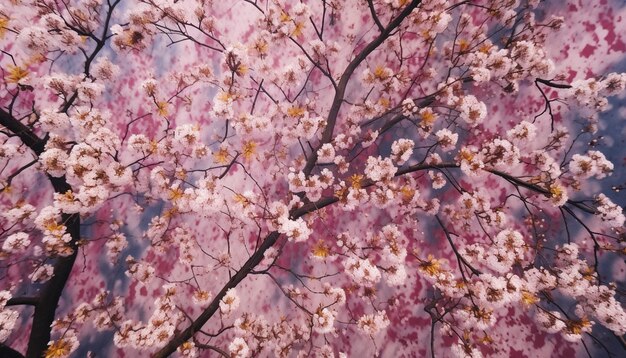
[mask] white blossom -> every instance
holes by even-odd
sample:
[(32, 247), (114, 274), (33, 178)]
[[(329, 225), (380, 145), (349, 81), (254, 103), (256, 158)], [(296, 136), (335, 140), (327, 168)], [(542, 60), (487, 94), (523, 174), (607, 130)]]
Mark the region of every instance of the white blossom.
[(313, 328), (316, 332), (321, 334), (330, 333), (334, 331), (334, 323), (336, 315), (336, 312), (331, 310), (327, 308), (324, 308), (317, 311), (313, 316)]
[(240, 337), (237, 337), (233, 339), (233, 340), (229, 345), (230, 357), (233, 358), (245, 358), (249, 356), (250, 355), (250, 351), (248, 346), (244, 339)]
[(440, 129), (435, 134), (438, 140), (438, 144), (440, 145), (442, 150), (446, 152), (450, 151), (454, 149), (458, 139), (458, 134), (452, 132), (448, 129)]
[(5, 309), (1, 309), (0, 312), (0, 342), (5, 342), (16, 326), (16, 324), (19, 314), (17, 311)]
[(33, 282), (45, 282), (52, 278), (53, 272), (53, 266), (49, 264), (42, 264), (44, 265), (37, 266), (35, 270), (29, 275), (29, 279)]
[(28, 234), (24, 232), (17, 232), (7, 237), (2, 246), (2, 250), (8, 253), (18, 253), (22, 252), (28, 248), (31, 242)]
[(392, 179), (397, 171), (397, 167), (394, 166), (390, 158), (383, 159), (379, 156), (377, 157), (368, 157), (365, 172), (368, 178), (374, 181), (388, 180)]
[(410, 157), (413, 152), (414, 142), (409, 139), (398, 139), (392, 143), (391, 149), (392, 149), (393, 160), (399, 165), (403, 165)]
[(461, 98), (461, 103), (459, 107), (460, 115), (461, 119), (462, 119), (471, 126), (474, 127), (481, 123), (486, 117), (487, 113), (487, 109), (485, 104), (472, 95), (466, 95)]
[(240, 299), (237, 293), (236, 289), (232, 288), (227, 291), (225, 296), (221, 299), (219, 304), (221, 313), (225, 315), (230, 314), (238, 308), (240, 303)]
[(385, 311), (378, 311), (373, 314), (368, 314), (361, 317), (357, 322), (357, 326), (366, 334), (371, 336), (386, 328), (390, 323)]

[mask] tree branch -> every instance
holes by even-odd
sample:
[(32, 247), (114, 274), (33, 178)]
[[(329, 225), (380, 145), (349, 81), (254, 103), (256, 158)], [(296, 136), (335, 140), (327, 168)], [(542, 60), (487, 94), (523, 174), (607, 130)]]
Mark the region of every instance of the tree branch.
[(0, 108), (0, 125), (4, 126), (11, 132), (19, 137), (21, 141), (38, 155), (40, 155), (44, 150), (45, 140), (38, 137), (32, 130), (16, 119), (10, 114), (4, 110), (5, 109)]
[[(47, 282), (38, 297), (20, 298), (10, 301), (13, 305), (24, 304), (35, 305), (35, 310), (26, 354), (27, 358), (40, 358), (47, 348), (50, 338), (51, 325), (54, 321), (56, 309), (60, 298), (70, 274), (77, 255), (77, 243), (80, 237), (80, 219), (78, 214), (63, 214), (62, 219), (72, 239), (69, 244), (73, 249), (73, 253), (67, 257), (59, 257), (54, 265), (52, 278)], [(23, 143), (29, 147), (36, 155), (40, 155), (44, 150), (46, 139), (41, 139), (27, 127), (4, 110), (0, 108), (0, 124), (19, 137)], [(59, 178), (48, 176), (55, 192), (64, 193), (72, 188), (66, 181), (65, 177)]]
[(35, 306), (39, 303), (39, 299), (38, 297), (30, 296), (25, 296), (21, 297), (14, 297), (8, 300), (6, 304), (6, 306), (10, 306), (27, 305)]
[[(69, 244), (73, 248), (73, 253), (66, 257), (59, 257), (54, 266), (52, 278), (46, 284), (40, 294), (39, 299), (35, 307), (32, 326), (30, 334), (26, 356), (28, 358), (41, 358), (48, 346), (50, 339), (51, 326), (54, 320), (57, 306), (62, 293), (72, 270), (77, 254), (78, 249), (76, 244), (80, 236), (80, 219), (78, 214), (63, 214), (62, 217), (68, 232), (72, 238)], [(61, 180), (58, 177), (53, 179)]]
[(372, 1), (373, 0), (367, 0), (369, 9), (372, 16), (373, 20), (376, 24), (380, 31), (383, 32), (385, 29), (381, 22), (380, 21), (376, 13), (374, 5)]
[[(219, 307), (220, 300), (226, 295), (228, 290), (235, 287), (262, 261), (265, 251), (274, 245), (281, 234), (275, 231), (268, 235), (258, 249), (246, 262), (241, 268), (228, 282), (216, 296), (211, 303), (193, 323), (174, 337), (169, 343), (154, 355), (155, 358), (164, 358), (171, 354), (181, 345), (192, 337), (215, 313)], [(290, 211), (290, 217), (294, 219), (332, 204), (340, 200), (335, 197), (327, 197), (321, 199), (314, 203), (308, 203), (301, 207)], [(452, 162), (446, 162), (438, 164), (421, 164), (399, 169), (395, 176), (397, 177), (414, 172), (431, 169), (460, 168), (460, 165)], [(485, 170), (495, 175), (500, 176), (515, 185), (517, 185), (549, 196), (549, 191), (536, 185), (525, 182), (522, 180), (496, 170)], [(479, 275), (481, 272), (474, 268), (460, 256), (451, 240), (448, 233), (444, 227), (444, 231), (457, 257), (475, 274)], [(581, 209), (586, 212), (595, 213), (595, 211), (590, 211), (584, 206), (579, 205), (579, 203), (568, 200), (568, 203)], [(363, 183), (362, 188), (371, 186), (376, 183), (369, 180)], [(437, 218), (438, 222), (443, 226), (442, 222)]]
[(181, 345), (192, 337), (195, 332), (199, 331), (202, 327), (215, 313), (219, 307), (220, 300), (226, 295), (228, 290), (235, 287), (262, 261), (265, 251), (271, 247), (281, 235), (275, 231), (268, 235), (259, 248), (246, 262), (239, 271), (235, 274), (215, 297), (211, 303), (191, 325), (176, 335), (161, 349), (153, 356), (156, 358), (164, 358), (173, 353)]
[[(340, 109), (344, 99), (346, 89), (349, 81), (353, 73), (364, 60), (388, 38), (392, 31), (394, 31), (404, 20), (421, 2), (421, 0), (413, 0), (397, 17), (390, 22), (388, 26), (353, 59), (348, 65), (342, 75), (338, 84), (328, 116), (326, 126), (324, 129), (319, 146), (328, 143), (332, 140), (334, 130)], [(308, 177), (317, 161), (317, 152), (313, 151), (306, 164), (303, 173)]]
[[(434, 216), (443, 230), (446, 237), (456, 257), (459, 262), (459, 266), (461, 262), (472, 271), (473, 274), (478, 275), (483, 274), (479, 270), (475, 268), (468, 262), (466, 260), (458, 251), (455, 244), (453, 242), (449, 232), (437, 214)], [(459, 267), (459, 271), (460, 269), (462, 274), (463, 272), (462, 267)]]
[(7, 358), (24, 358), (24, 355), (10, 347), (0, 343), (0, 357)]

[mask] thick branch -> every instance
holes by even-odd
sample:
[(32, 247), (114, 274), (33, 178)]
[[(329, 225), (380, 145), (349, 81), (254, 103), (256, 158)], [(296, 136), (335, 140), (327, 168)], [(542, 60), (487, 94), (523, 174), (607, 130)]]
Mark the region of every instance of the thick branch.
[(271, 247), (276, 241), (280, 235), (278, 232), (273, 232), (268, 235), (259, 248), (246, 262), (241, 268), (228, 282), (216, 296), (211, 303), (192, 324), (169, 341), (167, 345), (157, 352), (153, 357), (166, 357), (175, 352), (177, 348), (192, 337), (215, 313), (219, 308), (219, 304), (221, 300), (226, 294), (228, 290), (235, 287), (262, 261), (265, 251)]
[[(228, 282), (216, 296), (211, 303), (193, 323), (174, 337), (168, 344), (155, 354), (154, 357), (166, 357), (171, 354), (181, 345), (199, 331), (203, 326), (218, 310), (220, 301), (226, 294), (228, 290), (237, 286), (262, 260), (265, 252), (274, 245), (280, 235), (278, 232), (274, 231), (267, 236), (259, 248), (246, 262), (241, 268)], [(337, 202), (339, 199), (335, 197), (326, 197), (314, 203), (308, 203), (301, 207), (290, 212), (290, 217), (295, 219)], [(395, 176), (397, 177), (414, 172), (431, 169), (460, 168), (461, 165), (451, 162), (436, 164), (421, 164), (399, 169)], [(494, 170), (486, 170), (491, 173), (499, 176), (512, 183), (543, 194), (550, 194), (547, 190), (536, 185), (527, 183), (522, 180), (501, 172)], [(452, 242), (448, 232), (444, 229), (447, 238), (450, 242), (455, 253), (460, 259), (473, 273), (478, 275), (482, 273), (475, 269), (460, 256)], [(582, 210), (589, 212), (584, 206), (580, 207), (579, 203), (568, 201), (569, 204), (578, 207)], [(368, 180), (363, 183), (364, 188), (376, 184)]]
[[(353, 73), (364, 60), (387, 39), (390, 35), (421, 2), (421, 0), (413, 0), (398, 16), (389, 23), (387, 27), (354, 58), (347, 66), (341, 77), (328, 115), (326, 127), (325, 127), (320, 144), (328, 143), (332, 140), (334, 130), (340, 109), (344, 99), (346, 89), (349, 81)], [(317, 160), (317, 152), (313, 151), (306, 164), (303, 173), (308, 176), (312, 170)]]
[(37, 136), (34, 132), (22, 123), (16, 119), (7, 112), (4, 109), (0, 108), (0, 125), (4, 126), (11, 132), (19, 137), (21, 141), (38, 155), (40, 155), (44, 151), (45, 141)]
[(13, 297), (7, 301), (6, 306), (10, 306), (27, 305), (35, 306), (39, 303), (39, 298), (37, 297), (28, 296), (24, 296), (22, 297)]
[[(60, 298), (69, 277), (77, 255), (77, 249), (76, 244), (80, 235), (80, 220), (78, 214), (64, 214), (62, 217), (68, 232), (72, 238), (70, 244), (74, 251), (69, 257), (59, 257), (54, 266), (52, 278), (46, 284), (39, 296), (39, 300), (35, 307), (32, 326), (26, 356), (28, 358), (40, 358), (47, 348), (50, 337), (51, 326), (55, 317), (55, 312)], [(60, 182), (60, 178), (53, 178)], [(56, 184), (55, 189), (61, 185)]]
[[(47, 348), (50, 337), (51, 324), (53, 323), (57, 306), (62, 293), (70, 274), (77, 255), (77, 249), (76, 244), (80, 236), (80, 217), (76, 214), (71, 215), (65, 214), (61, 217), (72, 239), (69, 244), (74, 250), (73, 254), (67, 257), (59, 257), (54, 265), (52, 278), (47, 282), (37, 297), (15, 299), (11, 303), (15, 305), (20, 304), (27, 304), (34, 305), (35, 309), (26, 356), (30, 358), (40, 358)], [(0, 124), (19, 137), (23, 143), (29, 147), (36, 155), (40, 155), (44, 150), (46, 140), (40, 138), (27, 127), (4, 110), (0, 108)], [(48, 177), (56, 193), (64, 193), (71, 189), (64, 178)]]
[[(51, 326), (54, 320), (59, 300), (72, 270), (77, 254), (77, 243), (80, 238), (80, 218), (78, 214), (62, 214), (62, 220), (67, 229), (67, 233), (71, 236), (71, 241), (67, 244), (74, 250), (70, 256), (57, 258), (53, 271), (53, 276), (45, 285), (38, 296), (23, 304), (34, 304), (35, 310), (26, 354), (27, 358), (38, 358), (42, 357), (47, 348), (50, 338)], [(0, 124), (16, 135), (38, 156), (43, 153), (48, 136), (40, 138), (30, 129), (3, 109), (0, 107)], [(116, 0), (112, 3), (108, 2), (109, 6), (104, 22), (102, 40), (92, 36), (96, 43), (96, 47), (85, 62), (84, 72), (87, 76), (92, 62), (100, 52), (105, 44), (114, 8), (119, 4), (121, 0)], [(64, 193), (71, 189), (65, 178), (48, 177), (56, 193)], [(62, 107), (62, 112), (67, 112), (77, 97), (77, 91)]]
[(0, 357), (7, 358), (24, 358), (24, 356), (19, 352), (13, 349), (12, 348), (0, 343)]

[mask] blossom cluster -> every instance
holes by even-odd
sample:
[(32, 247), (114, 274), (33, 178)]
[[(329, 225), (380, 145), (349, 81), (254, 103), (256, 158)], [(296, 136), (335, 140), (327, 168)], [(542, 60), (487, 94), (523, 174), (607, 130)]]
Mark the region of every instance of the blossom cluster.
[[(456, 323), (462, 327), (477, 327), (483, 331), (497, 323), (499, 313), (498, 309), (519, 302), (534, 306), (535, 318), (540, 328), (549, 333), (562, 333), (565, 339), (572, 341), (579, 341), (585, 332), (590, 332), (595, 319), (618, 334), (622, 334), (626, 329), (622, 319), (626, 313), (615, 298), (615, 290), (610, 286), (592, 284), (593, 276), (586, 276), (591, 272), (585, 260), (579, 258), (579, 247), (574, 244), (568, 244), (558, 249), (554, 265), (549, 269), (543, 267), (526, 270), (522, 276), (510, 273), (510, 269), (505, 269), (496, 261), (488, 261), (485, 255), (497, 245), (486, 248), (478, 244), (474, 244), (460, 250), (461, 255), (470, 263), (493, 270), (498, 276), (488, 273), (479, 273), (470, 281), (465, 281), (463, 285), (454, 287), (448, 284), (454, 281), (441, 261), (431, 258), (422, 266), (422, 270), (446, 296), (460, 298), (469, 296), (473, 299), (461, 310), (454, 310), (453, 315)], [(502, 249), (498, 255), (506, 261), (505, 248), (513, 251), (508, 266), (513, 262), (518, 265), (524, 253), (524, 245), (519, 232), (504, 230), (496, 236), (497, 243)], [(558, 291), (569, 297), (577, 299), (578, 303), (571, 314), (547, 309), (541, 303), (542, 292)]]
[(119, 323), (119, 327), (114, 336), (114, 342), (117, 347), (124, 347), (128, 346), (143, 350), (152, 350), (163, 345), (172, 337), (177, 326), (185, 317), (178, 309), (174, 300), (178, 289), (173, 285), (167, 285), (163, 287), (164, 295), (156, 299), (154, 303), (155, 308), (146, 325), (129, 319)]
[(622, 209), (617, 205), (610, 200), (605, 194), (599, 193), (596, 199), (597, 207), (598, 214), (603, 221), (607, 222), (607, 224), (614, 228), (619, 228), (623, 227), (626, 220), (625, 216)]
[(589, 107), (595, 110), (602, 111), (608, 109), (608, 100), (606, 97), (615, 95), (618, 93), (623, 92), (626, 87), (626, 73), (610, 73), (604, 78), (599, 80), (595, 78), (591, 78), (584, 80), (580, 80), (574, 81), (571, 85), (572, 87), (569, 96), (579, 104), (579, 105)]
[[(486, 6), (441, 0), (325, 1), (315, 5), (300, 1), (241, 2), (241, 6), (202, 0), (147, 0), (131, 6), (95, 0), (68, 3), (63, 9), (41, 1), (0, 5), (0, 39), (9, 39), (2, 53), (2, 124), (0, 147), (2, 203), (0, 252), (6, 284), (0, 290), (0, 343), (17, 335), (22, 311), (5, 306), (19, 287), (46, 292), (68, 256), (84, 257), (82, 270), (73, 269), (61, 296), (69, 299), (59, 307), (46, 355), (71, 356), (94, 330), (109, 332), (115, 348), (150, 354), (172, 342), (182, 357), (202, 356), (209, 347), (227, 356), (345, 356), (338, 348), (364, 352), (363, 341), (408, 355), (415, 346), (395, 344), (423, 326), (413, 324), (415, 303), (425, 303), (433, 325), (454, 339), (451, 354), (479, 357), (497, 324), (511, 324), (505, 318), (512, 312), (531, 315), (540, 329), (577, 343), (598, 324), (620, 335), (626, 333), (626, 318), (617, 287), (597, 271), (608, 251), (618, 256), (625, 217), (619, 203), (603, 193), (585, 199), (589, 182), (609, 176), (616, 168), (597, 147), (581, 150), (579, 141), (596, 132), (595, 112), (609, 108), (607, 98), (625, 90), (626, 75), (617, 73), (565, 83), (566, 73), (548, 57), (546, 38), (564, 19), (533, 15), (540, 1), (488, 1)], [(564, 97), (590, 110), (591, 124), (578, 134), (560, 102)], [(120, 264), (126, 268), (123, 281), (104, 275)], [(121, 298), (102, 291), (90, 302), (84, 299), (103, 287), (125, 294)], [(165, 45), (186, 55), (173, 57), (161, 52)], [(198, 331), (197, 316), (210, 319)], [(579, 238), (590, 234), (594, 245)], [(571, 229), (582, 223), (582, 233)]]
[(298, 218), (294, 220), (289, 218), (289, 212), (287, 206), (279, 202), (275, 202), (271, 204), (271, 211), (272, 217), (269, 223), (269, 226), (275, 229), (282, 234), (285, 234), (290, 241), (301, 242), (308, 239), (312, 232), (307, 223), (304, 219)]
[(496, 235), (494, 239), (493, 244), (486, 248), (481, 244), (477, 243), (468, 245), (460, 250), (461, 254), (468, 262), (482, 265), (497, 273), (504, 274), (511, 271), (514, 264), (523, 264), (526, 252), (528, 248), (521, 234), (517, 231), (507, 230), (503, 230)]
[(398, 169), (394, 165), (390, 158), (382, 158), (380, 156), (376, 157), (368, 157), (365, 172), (366, 176), (373, 181), (384, 181), (391, 180), (394, 176)]
[(611, 162), (607, 160), (605, 156), (600, 151), (590, 150), (587, 155), (575, 154), (573, 155), (569, 163), (569, 169), (572, 175), (579, 179), (586, 179), (592, 177), (596, 177), (597, 179), (601, 179), (612, 173), (614, 166)]
[(19, 314), (16, 310), (7, 309), (6, 306), (8, 300), (12, 298), (12, 294), (8, 290), (0, 291), (0, 342), (4, 342), (9, 336), (12, 332), (16, 326), (17, 319), (19, 318)]
[(67, 227), (62, 222), (60, 209), (52, 206), (47, 206), (42, 209), (34, 221), (35, 225), (44, 235), (41, 240), (47, 253), (52, 254), (57, 254), (63, 256), (68, 256), (73, 252), (73, 248), (69, 245), (72, 240), (71, 234), (67, 233)]

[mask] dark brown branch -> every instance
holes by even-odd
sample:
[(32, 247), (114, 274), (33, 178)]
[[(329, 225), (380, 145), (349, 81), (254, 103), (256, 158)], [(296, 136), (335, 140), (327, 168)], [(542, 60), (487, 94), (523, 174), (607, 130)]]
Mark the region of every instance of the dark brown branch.
[[(62, 293), (72, 270), (77, 254), (78, 249), (76, 244), (80, 236), (80, 219), (78, 214), (63, 214), (62, 218), (72, 239), (69, 244), (73, 248), (73, 253), (66, 257), (59, 257), (54, 266), (52, 278), (46, 283), (39, 296), (39, 302), (35, 305), (35, 309), (32, 326), (30, 334), (26, 356), (28, 358), (40, 358), (46, 350), (50, 339), (50, 334), (51, 326), (54, 320), (57, 306)], [(64, 179), (52, 178), (61, 181), (66, 185)], [(60, 185), (55, 185), (56, 190)]]
[[(174, 352), (180, 345), (192, 338), (195, 333), (201, 330), (203, 326), (218, 310), (220, 301), (226, 294), (229, 289), (234, 288), (262, 261), (265, 252), (275, 244), (280, 235), (278, 232), (274, 231), (268, 235), (258, 249), (226, 284), (222, 289), (215, 297), (211, 303), (193, 323), (185, 329), (176, 335), (160, 350), (153, 356), (156, 358), (163, 358), (168, 356)], [(295, 219), (337, 202), (339, 199), (335, 197), (325, 197), (314, 203), (308, 203), (301, 207), (290, 212), (290, 217)], [(457, 168), (461, 165), (451, 162), (436, 164), (421, 164), (399, 169), (395, 176), (397, 177), (414, 172), (431, 169)], [(549, 195), (549, 191), (533, 184), (526, 183), (522, 180), (501, 172), (494, 170), (487, 170), (488, 172), (501, 177), (513, 184), (527, 188), (543, 194)], [(477, 270), (467, 263), (458, 253), (454, 245), (451, 245), (454, 251), (462, 262), (475, 274), (479, 275), (481, 272)], [(581, 210), (589, 212), (585, 206), (581, 206), (577, 203), (568, 200), (568, 203), (581, 209)], [(362, 184), (364, 188), (376, 184), (371, 181), (366, 181)], [(448, 240), (452, 243), (448, 233), (444, 228)]]
[[(334, 98), (328, 115), (327, 122), (322, 135), (320, 146), (331, 141), (340, 109), (343, 102), (348, 83), (353, 73), (363, 61), (387, 39), (390, 35), (421, 2), (421, 0), (413, 0), (397, 17), (390, 22), (388, 26), (353, 59), (348, 65), (343, 73), (337, 86)], [(317, 160), (317, 152), (313, 151), (302, 172), (307, 176), (310, 174)]]
[(535, 85), (539, 90), (545, 102), (544, 108), (542, 112), (535, 116), (535, 119), (547, 112), (549, 114), (551, 121), (551, 132), (554, 131), (554, 116), (552, 110), (551, 103), (553, 100), (549, 99), (539, 84), (540, 83), (553, 88), (563, 89), (567, 89), (573, 87), (568, 84), (558, 84), (551, 81), (539, 78), (536, 78)]
[(222, 356), (227, 358), (231, 356), (226, 352), (222, 350), (217, 347), (200, 343), (195, 343), (196, 347), (203, 349), (212, 350), (218, 353)]
[(0, 357), (7, 358), (24, 358), (24, 357), (21, 353), (16, 350), (15, 350), (10, 347), (0, 343)]
[(560, 84), (553, 82), (552, 81), (539, 78), (536, 78), (536, 82), (537, 82), (541, 83), (550, 87), (561, 89), (567, 89), (572, 88), (572, 86), (568, 84)]
[(453, 241), (449, 232), (437, 214), (434, 216), (443, 230), (446, 237), (456, 257), (459, 262), (459, 270), (463, 273), (463, 269), (460, 265), (461, 262), (474, 273), (472, 274), (479, 275), (483, 274), (479, 270), (475, 268), (468, 262), (466, 260), (458, 251)]
[[(30, 358), (40, 358), (46, 350), (50, 339), (50, 332), (58, 303), (72, 270), (78, 251), (77, 243), (80, 238), (80, 218), (78, 214), (62, 214), (62, 220), (67, 229), (67, 233), (71, 236), (71, 240), (68, 244), (73, 250), (72, 254), (66, 257), (59, 257), (54, 265), (52, 278), (47, 282), (39, 295), (36, 303), (26, 356)], [(43, 152), (45, 144), (47, 138), (40, 139), (18, 121), (13, 120), (8, 113), (0, 109), (0, 117), (1, 123), (14, 133), (20, 136), (20, 139), (38, 155)], [(103, 32), (103, 40), (97, 41), (97, 45), (85, 64), (85, 74), (89, 75), (89, 70), (91, 63), (104, 46), (109, 22), (115, 7), (119, 4), (120, 0), (116, 0), (113, 4), (109, 4), (109, 8), (107, 12)], [(65, 178), (48, 177), (56, 193), (64, 193), (71, 189)], [(66, 112), (76, 96), (76, 92), (71, 100), (67, 102), (62, 110)], [(13, 126), (7, 126), (5, 122)]]
[(259, 248), (246, 262), (241, 268), (228, 282), (216, 296), (211, 303), (193, 323), (185, 329), (176, 335), (160, 350), (153, 356), (165, 358), (174, 353), (177, 348), (192, 337), (195, 332), (199, 331), (202, 327), (215, 313), (219, 308), (219, 304), (221, 300), (226, 294), (228, 290), (237, 286), (248, 274), (255, 267), (262, 261), (265, 251), (274, 245), (280, 234), (277, 232), (273, 232), (268, 235)]
[[(74, 251), (72, 255), (65, 257), (59, 257), (54, 265), (52, 278), (47, 282), (37, 298), (22, 299), (21, 304), (32, 304), (35, 308), (26, 357), (33, 358), (40, 358), (45, 351), (50, 340), (50, 328), (55, 316), (57, 305), (70, 274), (77, 254), (76, 244), (80, 236), (80, 217), (76, 214), (71, 215), (63, 214), (63, 221), (72, 239), (69, 244)], [(0, 123), (17, 136), (38, 156), (44, 151), (46, 139), (41, 139), (27, 127), (4, 110), (0, 108)], [(64, 193), (71, 189), (64, 178), (48, 177), (56, 193)], [(19, 305), (20, 299), (16, 299), (14, 303)]]
[(342, 75), (331, 106), (326, 126), (322, 135), (322, 143), (328, 143), (332, 138), (336, 122), (341, 105), (343, 101), (348, 82), (354, 72), (362, 62), (390, 36), (391, 32), (395, 30), (404, 20), (421, 2), (421, 0), (414, 0), (394, 19), (393, 19), (380, 35), (366, 46), (348, 65)]
[(7, 301), (6, 306), (10, 306), (27, 305), (35, 306), (39, 303), (39, 299), (38, 297), (28, 296), (24, 296), (22, 297), (13, 297)]
[[(548, 190), (537, 185), (529, 183), (508, 174), (496, 170), (490, 169), (489, 172), (505, 179), (513, 184), (538, 192), (547, 196), (551, 195)], [(595, 214), (597, 213), (595, 209), (583, 204), (583, 203), (569, 199), (568, 198), (567, 203), (581, 210), (590, 214)]]
[(32, 130), (8, 113), (4, 109), (0, 108), (0, 124), (6, 128), (12, 133), (19, 137), (21, 141), (38, 155), (40, 155), (44, 151), (45, 141), (37, 136)]
[[(73, 254), (67, 257), (59, 257), (54, 265), (52, 278), (46, 283), (37, 298), (22, 300), (22, 304), (34, 304), (35, 308), (26, 357), (31, 358), (40, 358), (47, 348), (50, 338), (51, 325), (54, 320), (57, 306), (63, 290), (71, 272), (77, 253), (77, 243), (80, 236), (80, 217), (76, 214), (71, 215), (63, 214), (62, 219), (72, 239), (69, 244), (73, 250)], [(0, 124), (19, 137), (23, 143), (29, 147), (36, 155), (40, 155), (44, 150), (46, 138), (41, 139), (22, 123), (16, 119), (3, 109), (0, 109)], [(50, 181), (56, 193), (64, 193), (71, 189), (64, 177), (58, 178), (48, 176)], [(17, 298), (14, 302), (20, 302)]]
[(575, 214), (571, 209), (567, 207), (563, 207), (562, 210), (564, 210), (568, 213), (585, 229), (592, 239), (594, 243), (594, 272), (596, 272), (598, 276), (597, 277), (598, 283), (601, 280), (599, 270), (599, 263), (598, 252), (601, 248), (595, 235), (593, 231), (586, 225), (584, 221)]
[(384, 26), (383, 26), (378, 17), (376, 13), (374, 5), (372, 1), (373, 0), (367, 0), (368, 4), (373, 20), (374, 21), (381, 32), (385, 30)]

